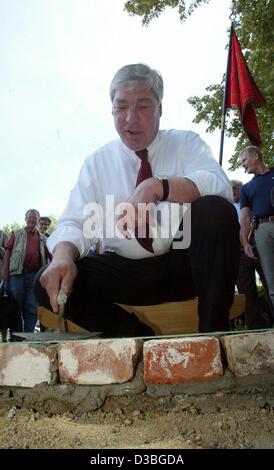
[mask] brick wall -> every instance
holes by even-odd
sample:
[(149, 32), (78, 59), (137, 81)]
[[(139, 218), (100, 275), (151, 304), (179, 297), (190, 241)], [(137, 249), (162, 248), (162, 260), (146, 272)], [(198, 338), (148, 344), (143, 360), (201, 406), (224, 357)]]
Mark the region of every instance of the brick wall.
[(40, 384), (59, 384), (100, 385), (119, 384), (129, 382), (134, 378), (138, 363), (143, 360), (144, 364), (144, 381), (148, 384), (180, 384), (200, 382), (212, 382), (222, 377), (227, 369), (237, 378), (274, 372), (274, 332), (269, 331), (222, 335), (219, 339), (213, 336), (195, 336), (157, 339), (147, 340), (126, 338), (102, 340), (98, 339), (64, 342), (52, 345), (35, 343), (0, 343), (0, 387), (27, 387), (32, 388)]

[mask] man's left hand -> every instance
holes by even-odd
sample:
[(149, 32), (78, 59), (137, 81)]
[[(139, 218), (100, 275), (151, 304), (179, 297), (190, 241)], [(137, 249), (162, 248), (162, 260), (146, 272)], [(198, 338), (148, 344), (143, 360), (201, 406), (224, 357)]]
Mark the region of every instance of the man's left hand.
[(151, 229), (156, 226), (154, 215), (155, 203), (161, 198), (162, 184), (157, 178), (148, 178), (137, 186), (132, 194), (125, 203), (121, 203), (119, 207), (121, 215), (119, 217), (117, 223), (117, 227), (122, 234), (129, 239), (133, 238), (130, 231), (135, 230), (138, 225), (138, 232), (142, 229), (140, 228), (148, 223)]

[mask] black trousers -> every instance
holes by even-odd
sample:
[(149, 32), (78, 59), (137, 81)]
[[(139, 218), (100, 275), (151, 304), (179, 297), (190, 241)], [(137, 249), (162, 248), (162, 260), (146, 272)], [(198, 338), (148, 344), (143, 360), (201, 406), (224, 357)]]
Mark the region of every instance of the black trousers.
[[(150, 305), (164, 302), (191, 299), (198, 295), (199, 331), (204, 332), (229, 330), (229, 310), (233, 302), (235, 285), (239, 264), (239, 227), (236, 210), (233, 205), (223, 198), (216, 196), (206, 196), (194, 202), (191, 207), (191, 243), (189, 249), (172, 249), (169, 253), (159, 256), (136, 260), (124, 258), (113, 253), (95, 254), (77, 261), (78, 275), (75, 282), (74, 289), (66, 305), (65, 316), (81, 326), (91, 331), (100, 330), (108, 337), (140, 334), (137, 324), (133, 325), (133, 316), (115, 303), (134, 305)], [(51, 310), (46, 292), (39, 283), (40, 271), (35, 282), (35, 292), (40, 304)]]

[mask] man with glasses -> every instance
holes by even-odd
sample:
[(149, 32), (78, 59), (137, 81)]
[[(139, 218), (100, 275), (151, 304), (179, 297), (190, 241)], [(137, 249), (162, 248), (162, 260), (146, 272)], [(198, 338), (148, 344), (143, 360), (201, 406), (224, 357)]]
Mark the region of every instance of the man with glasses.
[(39, 222), (39, 229), (40, 233), (41, 233), (47, 237), (49, 237), (49, 233), (47, 232), (51, 223), (51, 219), (49, 217), (43, 216), (44, 217), (40, 217)]

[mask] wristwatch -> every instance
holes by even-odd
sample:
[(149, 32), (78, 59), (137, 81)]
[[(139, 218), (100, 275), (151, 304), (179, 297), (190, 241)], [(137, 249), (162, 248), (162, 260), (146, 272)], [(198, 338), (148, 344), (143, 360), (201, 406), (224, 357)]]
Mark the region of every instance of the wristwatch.
[(168, 199), (169, 193), (169, 184), (168, 179), (169, 178), (165, 177), (156, 176), (157, 179), (162, 183), (163, 187), (163, 196), (161, 200), (162, 201), (166, 201)]

